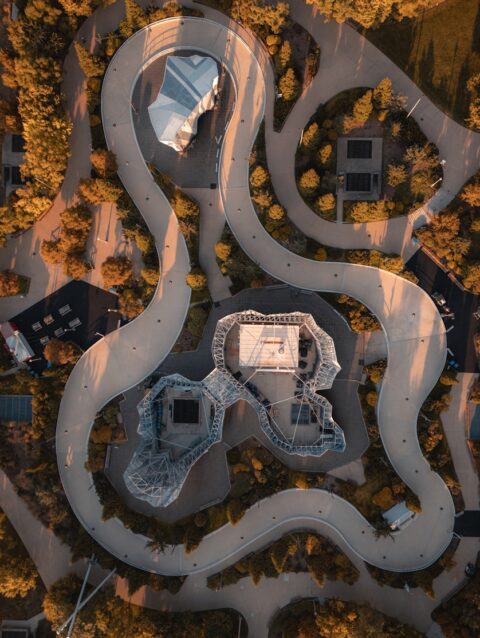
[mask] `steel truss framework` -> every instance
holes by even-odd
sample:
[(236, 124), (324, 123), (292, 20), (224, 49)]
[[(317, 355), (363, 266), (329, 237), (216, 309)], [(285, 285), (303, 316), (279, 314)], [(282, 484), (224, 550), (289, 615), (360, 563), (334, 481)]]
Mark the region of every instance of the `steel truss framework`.
[[(342, 430), (333, 420), (331, 403), (317, 392), (331, 388), (336, 375), (340, 369), (337, 359), (332, 338), (319, 327), (309, 313), (293, 313), (264, 315), (255, 311), (245, 311), (229, 315), (218, 321), (212, 344), (212, 352), (216, 368), (201, 382), (192, 381), (179, 374), (173, 374), (161, 378), (138, 405), (140, 420), (138, 431), (141, 437), (141, 442), (124, 473), (125, 483), (132, 494), (156, 507), (166, 507), (176, 499), (192, 467), (211, 446), (222, 439), (223, 424), (226, 408), (241, 399), (249, 403), (257, 413), (261, 429), (274, 446), (286, 453), (304, 456), (320, 456), (328, 450), (340, 452), (345, 449), (345, 438)], [(246, 323), (286, 325), (292, 324), (307, 328), (316, 345), (316, 359), (311, 377), (304, 383), (300, 405), (307, 405), (315, 415), (321, 431), (316, 441), (310, 445), (296, 445), (293, 439), (286, 438), (269, 413), (270, 403), (251, 382), (243, 382), (233, 376), (225, 360), (225, 347), (228, 335), (234, 326)], [(177, 458), (173, 458), (170, 449), (163, 447), (158, 415), (159, 399), (168, 387), (189, 390), (192, 398), (207, 399), (211, 402), (212, 411), (203, 410), (208, 433)]]

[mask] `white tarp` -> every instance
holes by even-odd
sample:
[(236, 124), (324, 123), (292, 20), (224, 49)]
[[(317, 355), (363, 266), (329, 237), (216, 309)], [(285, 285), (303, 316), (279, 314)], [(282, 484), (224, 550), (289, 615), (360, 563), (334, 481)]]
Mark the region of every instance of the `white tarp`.
[(248, 324), (240, 324), (239, 347), (239, 366), (244, 367), (280, 369), (293, 369), (298, 367), (299, 343), (299, 325), (271, 324)]
[(214, 100), (218, 90), (218, 67), (216, 62), (213, 58), (194, 55), (187, 57), (170, 55), (167, 59), (164, 79), (156, 99), (148, 108), (150, 120), (159, 141), (180, 152), (187, 147), (192, 137), (196, 134), (198, 118), (205, 112), (214, 107)]

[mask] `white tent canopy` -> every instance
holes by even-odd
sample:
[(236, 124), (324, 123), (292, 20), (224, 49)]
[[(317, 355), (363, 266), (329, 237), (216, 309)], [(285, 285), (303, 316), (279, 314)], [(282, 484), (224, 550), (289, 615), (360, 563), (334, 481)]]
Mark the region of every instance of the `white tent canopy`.
[(156, 99), (148, 108), (150, 120), (159, 141), (177, 151), (181, 151), (187, 147), (192, 137), (196, 134), (198, 118), (205, 112), (213, 107), (215, 97), (218, 91), (218, 67), (216, 62), (213, 58), (194, 55), (187, 57), (170, 55), (167, 59), (164, 79)]

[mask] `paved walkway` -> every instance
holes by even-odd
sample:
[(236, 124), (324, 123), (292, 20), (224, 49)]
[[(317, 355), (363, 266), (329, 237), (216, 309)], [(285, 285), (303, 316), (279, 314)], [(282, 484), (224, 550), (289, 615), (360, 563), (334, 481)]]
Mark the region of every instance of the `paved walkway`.
[[(19, 296), (0, 298), (0, 321), (4, 321), (22, 312), (72, 280), (62, 272), (62, 267), (47, 265), (39, 254), (42, 241), (57, 238), (60, 228), (60, 213), (67, 207), (74, 204), (77, 186), (79, 179), (90, 177), (90, 149), (91, 139), (89, 119), (86, 103), (86, 84), (78, 63), (74, 49), (71, 48), (65, 62), (65, 78), (63, 89), (67, 99), (67, 111), (74, 124), (70, 144), (74, 150), (69, 159), (64, 181), (60, 191), (48, 213), (28, 231), (8, 241), (6, 247), (0, 249), (0, 269), (11, 269), (20, 274), (30, 277), (31, 281), (29, 292), (23, 299)], [(141, 255), (137, 248), (125, 242), (120, 221), (115, 208), (112, 204), (104, 204), (92, 208), (93, 216), (93, 223), (86, 250), (88, 260), (93, 264), (94, 268), (83, 280), (103, 288), (100, 266), (107, 257), (116, 254), (125, 254), (133, 259), (137, 272), (141, 267)]]
[[(163, 272), (157, 292), (148, 309), (135, 321), (96, 344), (80, 359), (67, 384), (60, 410), (57, 429), (57, 451), (60, 473), (66, 492), (79, 519), (109, 551), (136, 566), (166, 574), (193, 573), (221, 567), (280, 533), (304, 525), (329, 525), (363, 558), (370, 563), (394, 570), (420, 569), (431, 563), (449, 543), (452, 534), (453, 504), (445, 484), (430, 468), (421, 454), (416, 435), (416, 420), (419, 407), (437, 379), (445, 360), (445, 337), (443, 324), (433, 303), (420, 288), (388, 272), (350, 264), (315, 263), (292, 254), (281, 247), (264, 231), (253, 209), (249, 193), (246, 159), (265, 109), (265, 80), (257, 58), (265, 54), (255, 41), (253, 52), (237, 34), (214, 22), (183, 18), (163, 21), (135, 34), (117, 53), (106, 74), (102, 90), (103, 120), (107, 142), (117, 155), (120, 176), (153, 233), (162, 256)], [(89, 430), (97, 410), (113, 396), (143, 379), (168, 352), (176, 337), (188, 305), (189, 292), (183, 280), (188, 269), (188, 257), (171, 209), (146, 168), (135, 140), (131, 119), (129, 98), (138, 67), (173, 46), (190, 46), (223, 58), (236, 82), (237, 102), (221, 153), (220, 189), (227, 219), (242, 248), (265, 270), (281, 280), (306, 289), (345, 292), (362, 300), (379, 318), (387, 335), (390, 363), (377, 406), (383, 443), (397, 472), (421, 498), (423, 513), (395, 539), (375, 539), (373, 529), (348, 502), (320, 490), (282, 492), (249, 511), (235, 528), (228, 526), (205, 538), (198, 550), (187, 556), (179, 546), (164, 556), (145, 550), (145, 539), (126, 530), (118, 520), (101, 521), (101, 508), (84, 467)]]
[(428, 221), (428, 215), (439, 211), (447, 205), (466, 181), (480, 167), (480, 134), (468, 130), (453, 121), (424, 96), (414, 112), (414, 116), (429, 140), (437, 144), (441, 158), (447, 160), (442, 186), (429, 203), (410, 217), (399, 217), (386, 221), (364, 224), (342, 224), (326, 221), (315, 214), (304, 202), (297, 190), (295, 180), (295, 155), (302, 130), (319, 105), (345, 89), (361, 86), (373, 86), (386, 76), (392, 79), (394, 89), (407, 97), (407, 108), (411, 108), (422, 95), (421, 91), (403, 71), (358, 33), (346, 25), (339, 25), (333, 21), (325, 23), (313, 6), (308, 6), (300, 0), (292, 0), (291, 5), (291, 16), (310, 32), (321, 48), (320, 69), (311, 84), (297, 102), (280, 134), (273, 131), (272, 118), (273, 86), (270, 75), (267, 79), (266, 142), (268, 163), (276, 195), (287, 210), (290, 218), (305, 234), (328, 246), (347, 248), (374, 248), (387, 252), (403, 253), (410, 243), (412, 228)]
[(467, 442), (467, 432), (466, 413), (469, 394), (473, 380), (478, 376), (473, 373), (459, 373), (458, 377), (459, 383), (453, 386), (451, 392), (452, 401), (447, 411), (443, 413), (441, 419), (459, 481), (462, 487), (462, 493), (465, 504), (465, 509), (479, 510), (480, 487), (479, 479)]
[[(163, 573), (194, 573), (181, 594), (168, 602), (169, 607), (214, 607), (229, 603), (252, 618), (252, 636), (265, 636), (265, 626), (273, 610), (296, 595), (307, 596), (313, 586), (305, 576), (291, 576), (291, 581), (264, 581), (258, 589), (243, 583), (214, 594), (204, 587), (204, 576), (285, 532), (305, 525), (326, 532), (353, 556), (357, 554), (382, 567), (401, 570), (420, 568), (435, 559), (450, 541), (454, 507), (445, 485), (423, 460), (416, 436), (417, 411), (441, 371), (445, 356), (445, 336), (442, 322), (429, 298), (419, 288), (389, 273), (355, 265), (308, 262), (285, 251), (264, 232), (250, 204), (246, 158), (269, 99), (257, 59), (265, 62), (263, 49), (248, 35), (253, 52), (235, 35), (244, 31), (235, 25), (235, 34), (211, 22), (169, 20), (136, 34), (118, 53), (109, 68), (103, 87), (103, 117), (108, 142), (119, 158), (119, 174), (152, 231), (162, 260), (162, 276), (154, 298), (145, 312), (133, 322), (94, 345), (80, 360), (66, 386), (57, 426), (57, 455), (64, 488), (81, 523), (110, 551), (131, 564)], [(379, 401), (379, 420), (383, 442), (397, 471), (420, 496), (424, 512), (392, 542), (389, 538), (375, 541), (371, 528), (349, 503), (320, 490), (283, 492), (251, 509), (235, 528), (228, 526), (206, 538), (197, 551), (186, 557), (179, 546), (166, 555), (152, 554), (145, 548), (145, 538), (131, 534), (118, 520), (101, 521), (101, 508), (84, 466), (91, 423), (98, 409), (114, 396), (144, 378), (171, 349), (183, 322), (191, 294), (184, 283), (189, 260), (169, 204), (151, 179), (141, 157), (132, 132), (129, 102), (133, 78), (143, 61), (174, 44), (201, 47), (224, 58), (237, 84), (237, 105), (224, 144), (221, 161), (221, 191), (229, 224), (247, 253), (277, 278), (301, 287), (350, 293), (365, 302), (380, 318), (386, 333), (390, 363)], [(362, 577), (360, 585), (350, 591), (357, 600), (363, 595), (382, 610), (395, 600), (400, 617), (419, 603), (420, 596), (381, 590), (374, 594), (375, 583)], [(122, 11), (120, 3), (99, 11), (82, 28), (83, 34), (108, 33), (118, 24)], [(462, 562), (475, 554), (477, 547), (462, 540), (457, 576), (442, 574), (446, 592), (461, 578)], [(348, 42), (338, 46), (334, 40), (334, 52), (340, 56)], [(335, 586), (327, 586), (324, 595), (333, 595)], [(267, 69), (265, 80), (269, 88), (271, 78)], [(75, 118), (75, 129), (84, 117)], [(351, 596), (343, 588), (339, 595)], [(332, 32), (341, 28), (330, 24)], [(428, 614), (421, 623), (428, 624)]]

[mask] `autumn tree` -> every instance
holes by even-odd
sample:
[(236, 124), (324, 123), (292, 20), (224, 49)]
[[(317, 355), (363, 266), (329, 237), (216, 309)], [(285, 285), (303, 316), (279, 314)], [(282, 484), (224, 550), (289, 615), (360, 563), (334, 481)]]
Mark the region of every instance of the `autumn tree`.
[(38, 578), (38, 573), (31, 559), (16, 532), (4, 512), (0, 510), (0, 595), (6, 598), (24, 598), (36, 587)]
[(301, 193), (306, 196), (310, 196), (315, 194), (318, 189), (320, 185), (320, 177), (313, 167), (302, 174), (298, 182), (298, 186)]
[(175, 213), (177, 217), (182, 218), (194, 217), (198, 217), (200, 210), (198, 203), (177, 189), (173, 197), (170, 202)]
[(289, 67), (279, 80), (279, 89), (282, 95), (282, 99), (287, 102), (295, 100), (298, 96), (300, 92), (300, 84), (292, 67)]
[(352, 113), (348, 114), (343, 117), (343, 132), (348, 133), (354, 129), (364, 126), (369, 119), (373, 111), (373, 104), (372, 100), (373, 94), (372, 90), (368, 90), (356, 100), (353, 106)]
[(250, 185), (255, 189), (264, 187), (269, 181), (269, 173), (262, 165), (258, 164), (253, 170), (250, 175)]
[(65, 341), (55, 338), (51, 338), (44, 348), (43, 355), (47, 361), (55, 365), (64, 365), (70, 363), (75, 363), (79, 357), (79, 348), (73, 342)]
[(480, 173), (477, 173), (464, 187), (459, 196), (461, 199), (471, 206), (475, 206), (476, 207), (480, 206)]
[(393, 93), (392, 82), (390, 78), (384, 77), (373, 90), (373, 103), (376, 109), (379, 110), (389, 109), (392, 103), (393, 97)]
[(121, 291), (119, 298), (119, 310), (121, 314), (129, 319), (133, 319), (143, 312), (144, 308), (142, 301), (136, 293), (134, 289), (130, 288), (126, 288)]
[(215, 245), (215, 252), (216, 256), (220, 261), (225, 262), (230, 256), (232, 250), (232, 246), (230, 243), (223, 241), (218, 241)]
[(267, 4), (262, 0), (233, 0), (231, 7), (231, 17), (245, 26), (251, 29), (265, 39), (269, 32), (279, 35), (285, 26), (290, 11), (287, 3), (283, 2), (279, 2), (271, 4)]
[(406, 182), (408, 178), (408, 174), (407, 170), (403, 164), (392, 163), (387, 166), (387, 184), (395, 188), (399, 185)]
[(290, 43), (288, 40), (284, 40), (276, 57), (276, 66), (279, 73), (283, 73), (290, 65), (292, 60), (292, 48)]
[(305, 129), (302, 138), (302, 147), (309, 151), (313, 151), (317, 148), (320, 141), (320, 136), (319, 127), (316, 121), (311, 124)]
[(0, 272), (0, 297), (14, 296), (20, 294), (22, 286), (22, 278), (18, 274), (13, 272), (10, 270), (5, 270)]
[(333, 155), (333, 149), (332, 144), (328, 143), (324, 143), (320, 148), (317, 154), (318, 161), (324, 166), (330, 163), (332, 159)]
[(110, 178), (116, 175), (118, 168), (115, 154), (111, 151), (106, 149), (100, 148), (93, 150), (90, 156), (92, 167), (99, 177), (104, 178)]
[(362, 223), (374, 221), (379, 221), (388, 218), (388, 212), (384, 200), (380, 200), (376, 201), (359, 201), (354, 203), (349, 211), (352, 221), (359, 223)]
[(105, 71), (105, 63), (97, 56), (90, 54), (78, 41), (74, 41), (74, 47), (76, 52), (79, 65), (84, 74), (87, 79), (97, 77), (102, 77)]
[(101, 264), (101, 271), (105, 288), (110, 288), (116, 286), (120, 286), (126, 283), (131, 277), (133, 273), (133, 265), (130, 259), (125, 256), (110, 256)]
[(336, 200), (335, 196), (331, 193), (327, 193), (320, 196), (316, 201), (316, 206), (317, 210), (321, 213), (328, 213), (336, 208)]
[(82, 200), (91, 205), (98, 205), (107, 202), (117, 202), (123, 192), (121, 188), (114, 181), (104, 178), (88, 178), (86, 179), (80, 179), (78, 187), (78, 194)]
[(186, 282), (189, 287), (193, 290), (199, 291), (205, 289), (207, 286), (207, 278), (205, 274), (200, 270), (196, 269), (188, 274), (186, 278)]
[(279, 204), (272, 204), (268, 209), (268, 216), (271, 220), (275, 221), (279, 221), (284, 218), (285, 214), (285, 209)]

